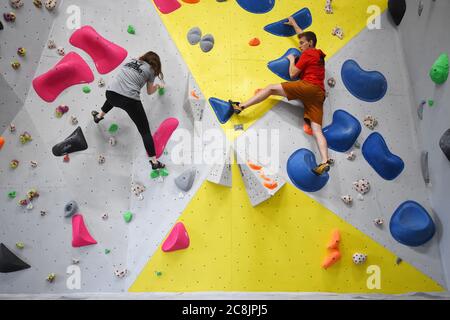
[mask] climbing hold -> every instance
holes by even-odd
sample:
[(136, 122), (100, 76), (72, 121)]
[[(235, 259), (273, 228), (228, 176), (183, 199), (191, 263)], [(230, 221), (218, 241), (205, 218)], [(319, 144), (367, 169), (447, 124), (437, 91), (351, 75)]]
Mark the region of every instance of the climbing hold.
[(36, 189), (32, 189), (27, 192), (27, 197), (29, 201), (30, 199), (30, 201), (34, 199), (39, 197), (39, 194), (37, 190)]
[(382, 218), (377, 218), (373, 220), (374, 224), (377, 226), (382, 226), (384, 223), (384, 219)]
[(98, 158), (98, 163), (100, 164), (104, 164), (106, 160), (104, 156), (103, 155), (99, 155)]
[(229, 102), (215, 98), (211, 98), (210, 97), (209, 102), (215, 113), (218, 119), (221, 124), (225, 124), (231, 117), (234, 113), (234, 111), (232, 107)]
[(3, 16), (6, 22), (14, 22), (16, 20), (16, 16), (14, 12), (10, 12), (8, 13), (4, 13)]
[(133, 36), (136, 32), (135, 27), (131, 25), (129, 25), (127, 29), (127, 31), (129, 34), (133, 34)]
[(365, 125), (368, 129), (373, 130), (377, 126), (378, 122), (376, 118), (371, 115), (367, 115), (364, 119), (363, 121), (364, 127)]
[(341, 239), (340, 232), (338, 229), (334, 229), (332, 233), (331, 239), (328, 245), (327, 244), (327, 249), (338, 249)]
[(289, 158), (287, 162), (287, 172), (290, 179), (295, 186), (300, 189), (306, 192), (314, 192), (319, 190), (323, 188), (327, 183), (329, 179), (329, 175), (326, 171), (323, 175), (318, 176), (311, 170), (317, 166), (314, 154), (310, 150), (304, 149), (299, 149), (292, 154)]
[(70, 121), (72, 125), (78, 125), (78, 120), (76, 116), (72, 115), (71, 114)]
[(158, 90), (158, 94), (161, 96), (165, 94), (165, 87), (159, 87)]
[(181, 0), (186, 3), (193, 4), (197, 3), (201, 0)]
[(119, 127), (116, 123), (114, 123), (110, 125), (109, 130), (108, 128), (109, 133), (114, 134), (118, 131)]
[(346, 156), (347, 160), (351, 161), (355, 160), (356, 156), (356, 154), (352, 151), (346, 154), (348, 155)]
[[(278, 36), (286, 37), (290, 37), (296, 34), (296, 32), (292, 26), (285, 24), (289, 19), (284, 19), (279, 21), (278, 21), (265, 26), (264, 29), (265, 31)], [(312, 22), (312, 14), (308, 8), (304, 8), (291, 15), (297, 23), (299, 27), (303, 30), (311, 26)]]
[(355, 60), (347, 60), (343, 65), (341, 69), (341, 76), (344, 84), (348, 91), (357, 98), (366, 102), (375, 102), (383, 98), (387, 91), (388, 86), (387, 81), (384, 75), (377, 71), (366, 71), (361, 68)]
[(274, 73), (281, 78), (287, 81), (292, 81), (299, 80), (299, 76), (292, 78), (291, 77), (289, 72), (290, 62), (287, 58), (288, 55), (293, 55), (297, 60), (301, 56), (301, 52), (297, 49), (295, 48), (291, 48), (286, 51), (280, 58), (268, 62), (267, 67)]
[(116, 145), (116, 139), (114, 137), (110, 137), (109, 140), (109, 144), (112, 146)]
[(58, 47), (57, 50), (58, 55), (63, 56), (65, 56), (65, 49), (62, 47)]
[(30, 266), (18, 257), (12, 252), (2, 243), (0, 243), (0, 273), (7, 273), (14, 272), (30, 268)]
[(249, 41), (249, 45), (252, 46), (259, 46), (261, 42), (260, 41), (258, 38), (253, 38)]
[(162, 272), (159, 271), (155, 271), (155, 275), (158, 276), (162, 276)]
[(352, 259), (354, 263), (354, 264), (358, 265), (366, 263), (367, 255), (360, 253), (355, 253), (354, 255), (353, 253)]
[(20, 242), (16, 243), (16, 247), (19, 249), (24, 249), (25, 245), (23, 244), (25, 243)]
[(16, 191), (11, 191), (8, 193), (8, 197), (11, 199), (14, 199), (16, 196)]
[(100, 87), (104, 87), (105, 85), (105, 80), (102, 78), (101, 77), (98, 81), (98, 86)]
[(367, 138), (363, 145), (362, 149), (362, 153), (364, 157), (369, 164), (383, 179), (388, 180), (392, 180), (396, 178), (403, 170), (405, 165), (402, 159), (398, 156), (392, 153), (389, 149), (382, 135), (377, 132), (374, 132)]
[(81, 56), (74, 52), (71, 52), (63, 58), (51, 69), (33, 80), (33, 87), (38, 95), (46, 102), (53, 102), (59, 95), (59, 94), (72, 85), (94, 82), (94, 75), (89, 66)]
[(365, 179), (360, 179), (354, 182), (353, 181), (353, 186), (356, 191), (360, 194), (363, 195), (369, 192), (370, 190), (370, 182)]
[(275, 4), (275, 0), (237, 0), (237, 3), (245, 10), (251, 13), (258, 14), (263, 14), (268, 12), (271, 11)]
[(10, 0), (10, 3), (13, 8), (17, 9), (21, 8), (24, 4), (23, 0)]
[(63, 115), (69, 111), (69, 107), (65, 105), (61, 105), (57, 107), (56, 107), (55, 111), (55, 115), (57, 118), (61, 118)]
[(200, 47), (202, 51), (206, 53), (212, 50), (214, 46), (214, 39), (213, 35), (209, 34), (208, 34), (204, 36), (203, 36), (200, 41)]
[(188, 234), (186, 229), (183, 223), (181, 222), (177, 222), (171, 231), (169, 235), (164, 242), (162, 246), (162, 250), (165, 252), (170, 252), (172, 251), (184, 249), (189, 247), (190, 242)]
[(33, 204), (30, 202), (29, 202), (26, 208), (28, 209), (26, 210), (32, 210), (33, 208)]
[(5, 141), (4, 137), (0, 136), (0, 151), (2, 149), (5, 143)]
[(3, 30), (4, 28), (3, 24), (0, 20), (0, 30)]
[(428, 99), (428, 103), (429, 107), (432, 107), (434, 104), (434, 100), (430, 99), (429, 101)]
[(55, 145), (52, 149), (53, 155), (58, 156), (68, 155), (70, 153), (81, 151), (88, 149), (88, 145), (85, 138), (83, 133), (81, 127), (77, 127), (75, 131), (63, 141)]
[(419, 119), (422, 120), (423, 120), (423, 111), (424, 107), (427, 102), (424, 100), (422, 100), (417, 110), (417, 114)]
[(159, 170), (155, 169), (157, 170), (152, 170), (150, 176), (152, 179), (155, 179), (159, 177), (160, 175)]
[(106, 213), (105, 213), (102, 215), (102, 219), (105, 220), (109, 219), (108, 218), (108, 214)]
[(169, 174), (168, 170), (166, 169), (168, 168), (163, 168), (158, 170), (161, 172), (159, 172), (161, 177), (167, 177)]
[(22, 133), (19, 137), (21, 143), (24, 144), (28, 143), (28, 142), (32, 141), (32, 137), (31, 136), (28, 132), (23, 132), (25, 133)]
[(341, 152), (345, 152), (352, 148), (361, 132), (362, 128), (358, 120), (354, 116), (347, 112), (343, 110), (336, 110), (333, 115), (332, 123), (324, 128), (323, 132), (328, 143), (329, 148), (336, 151)]
[(91, 88), (88, 86), (83, 86), (82, 91), (86, 94), (87, 94), (91, 92)]
[(248, 160), (247, 163), (248, 166), (253, 170), (258, 171), (262, 169), (263, 167), (259, 165), (252, 162), (253, 161)]
[(128, 211), (124, 213), (123, 216), (124, 219), (126, 223), (128, 223), (132, 220), (133, 216), (133, 214), (129, 211)]
[(333, 265), (340, 260), (341, 256), (339, 250), (332, 250), (327, 256), (322, 263), (322, 268), (327, 269)]
[(418, 4), (418, 13), (419, 17), (420, 17), (424, 8), (423, 2), (420, 0)]
[(15, 159), (13, 160), (11, 160), (10, 165), (10, 166), (12, 169), (16, 169), (18, 167), (19, 163), (19, 161)]
[(166, 118), (160, 125), (156, 131), (153, 135), (154, 144), (156, 153), (156, 159), (160, 158), (163, 153), (168, 142), (173, 133), (179, 125), (179, 121), (175, 118)]
[(18, 47), (17, 53), (19, 56), (24, 57), (26, 54), (26, 49), (24, 47), (20, 47), (19, 49)]
[(390, 232), (394, 239), (403, 244), (409, 246), (419, 246), (429, 241), (435, 235), (435, 225), (432, 219), (426, 210), (418, 203), (414, 201), (406, 201), (397, 208), (391, 218), (390, 223)]
[(72, 258), (72, 264), (79, 264), (80, 260), (76, 258)]
[(57, 0), (46, 0), (45, 2), (45, 6), (47, 10), (51, 11), (54, 10), (57, 4)]
[(341, 197), (341, 200), (347, 205), (351, 206), (353, 202), (353, 197), (352, 199), (351, 195), (345, 195)]
[(68, 154), (65, 154), (63, 158), (63, 162), (69, 162), (70, 160), (70, 158)]
[(202, 33), (199, 27), (194, 27), (190, 29), (187, 34), (187, 38), (188, 42), (192, 45), (195, 45), (199, 43), (201, 39)]
[(442, 53), (434, 63), (429, 73), (431, 80), (437, 84), (442, 84), (448, 79), (449, 71), (449, 58), (447, 54), (448, 53)]
[(54, 273), (50, 273), (47, 277), (46, 279), (48, 282), (53, 283), (56, 278), (56, 274)]
[(140, 196), (146, 190), (145, 186), (142, 185), (138, 183), (132, 182), (131, 186), (131, 190), (135, 195), (136, 196)]
[(56, 42), (55, 44), (54, 40), (50, 40), (52, 39), (48, 40), (47, 45), (48, 49), (55, 49), (56, 47)]
[(402, 258), (398, 257), (396, 259), (396, 264), (398, 265), (403, 261)]
[(34, 3), (35, 7), (40, 8), (38, 9), (42, 8), (42, 0), (33, 0), (33, 5)]
[(448, 160), (450, 161), (450, 129), (448, 129), (442, 136), (440, 139), (439, 144), (439, 146), (442, 151)]
[(175, 183), (178, 188), (185, 192), (188, 192), (192, 187), (196, 174), (196, 170), (194, 169), (189, 169), (183, 173), (175, 179)]
[(425, 183), (428, 184), (430, 183), (429, 169), (428, 162), (428, 152), (424, 151), (421, 154), (421, 169), (423, 178)]
[(16, 131), (16, 127), (12, 122), (9, 126), (9, 129), (10, 133), (14, 133)]
[(28, 199), (21, 199), (23, 200), (19, 200), (19, 202), (18, 202), (20, 206), (24, 206), (28, 205)]
[(332, 88), (335, 87), (336, 83), (336, 80), (332, 77), (328, 79), (327, 82), (328, 86)]
[(72, 216), (72, 246), (75, 247), (79, 247), (97, 244), (97, 242), (90, 234), (84, 222), (83, 216), (79, 214), (76, 214)]
[(15, 70), (19, 69), (21, 65), (20, 62), (16, 61), (14, 61), (11, 63), (11, 67)]
[(128, 270), (126, 269), (120, 270), (116, 269), (114, 272), (117, 277), (122, 278), (126, 276), (128, 272)]
[(354, 146), (356, 149), (360, 149), (361, 146), (359, 142), (357, 141), (355, 141)]
[(79, 211), (79, 208), (77, 203), (75, 202), (77, 201), (71, 201), (67, 203), (64, 208), (64, 215), (66, 218), (70, 218), (71, 217)]
[(105, 251), (105, 254), (108, 254), (112, 251), (108, 249), (105, 249), (104, 253)]
[(331, 33), (332, 35), (338, 37), (341, 41), (344, 37), (344, 32), (342, 28), (338, 26), (337, 26), (333, 28)]
[(325, 13), (328, 14), (333, 14), (332, 1), (333, 0), (326, 0), (325, 9)]
[(43, 217), (48, 213), (44, 210), (41, 210), (40, 213), (41, 217)]
[(400, 25), (401, 22), (405, 14), (406, 10), (406, 1), (404, 0), (388, 0), (388, 9), (391, 16), (394, 22), (397, 26)]
[(162, 14), (168, 14), (180, 8), (181, 6), (181, 4), (176, 0), (153, 0), (153, 1), (155, 5)]

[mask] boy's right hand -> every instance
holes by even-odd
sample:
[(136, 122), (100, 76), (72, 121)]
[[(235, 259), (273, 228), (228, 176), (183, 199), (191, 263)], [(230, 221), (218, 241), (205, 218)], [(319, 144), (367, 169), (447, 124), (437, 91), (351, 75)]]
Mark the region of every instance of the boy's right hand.
[(294, 18), (290, 16), (289, 18), (288, 16), (288, 21), (284, 23), (284, 24), (292, 26), (295, 26), (296, 24), (296, 22)]

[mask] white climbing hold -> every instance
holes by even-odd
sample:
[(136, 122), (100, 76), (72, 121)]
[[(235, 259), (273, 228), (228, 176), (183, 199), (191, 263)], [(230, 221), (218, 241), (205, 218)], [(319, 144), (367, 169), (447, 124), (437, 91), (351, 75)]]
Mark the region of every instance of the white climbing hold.
[(347, 160), (353, 161), (354, 159), (355, 161), (356, 155), (353, 151), (352, 151), (348, 153), (347, 154), (347, 158), (346, 156)]
[(326, 0), (325, 8), (325, 12), (328, 14), (333, 14), (332, 1), (333, 0)]
[(364, 196), (360, 193), (358, 193), (357, 198), (359, 201), (363, 201), (364, 200)]
[(54, 49), (56, 48), (56, 44), (55, 41), (50, 39), (47, 44), (48, 49)]
[(54, 10), (57, 4), (57, 0), (46, 0), (45, 3), (45, 7), (50, 11)]
[(64, 56), (65, 54), (65, 49), (63, 47), (59, 47), (57, 50), (57, 52), (60, 56)]
[(384, 219), (382, 218), (377, 218), (373, 220), (373, 221), (376, 226), (380, 226), (384, 224)]
[(78, 124), (78, 120), (76, 116), (71, 115), (70, 120), (72, 125), (76, 125)]
[(98, 163), (100, 164), (104, 164), (106, 160), (106, 159), (103, 155), (99, 155), (98, 159)]
[(370, 190), (370, 184), (368, 180), (364, 179), (360, 179), (354, 182), (353, 181), (353, 186), (356, 191), (362, 195), (363, 195), (369, 192)]
[(72, 264), (79, 264), (80, 260), (76, 258), (72, 258)]
[(344, 36), (344, 33), (342, 28), (338, 26), (334, 27), (331, 34), (334, 36), (335, 36), (342, 40)]
[(116, 144), (116, 139), (114, 137), (110, 137), (109, 139), (109, 143), (111, 146), (115, 146)]
[(138, 197), (142, 195), (142, 193), (146, 191), (146, 187), (145, 186), (135, 182), (132, 182), (131, 187), (131, 191)]
[(362, 253), (355, 253), (352, 258), (353, 262), (358, 265), (363, 264), (366, 262), (367, 257), (368, 256)]
[(32, 160), (31, 159), (30, 164), (32, 168), (36, 168), (38, 164), (37, 161)]
[(105, 213), (102, 215), (102, 219), (105, 220), (109, 219), (108, 218), (108, 214), (106, 213)]
[(32, 202), (28, 202), (30, 203), (27, 205), (27, 210), (32, 210), (33, 209), (33, 205)]
[(10, 3), (13, 8), (17, 9), (21, 8), (24, 4), (23, 0), (10, 0)]
[(373, 130), (374, 130), (378, 123), (377, 119), (371, 115), (368, 115), (364, 118), (363, 123), (368, 129)]
[(125, 276), (128, 272), (128, 270), (126, 269), (121, 270), (117, 269), (116, 268), (115, 272), (114, 272), (117, 277), (121, 278), (125, 277)]
[(183, 199), (185, 196), (186, 195), (182, 192), (181, 191), (178, 195), (179, 200), (180, 199)]
[(347, 205), (352, 205), (353, 201), (353, 197), (352, 199), (351, 195), (345, 195), (341, 197), (341, 200)]
[(104, 87), (105, 85), (105, 80), (102, 78), (101, 77), (98, 81), (98, 86), (100, 87)]
[(16, 127), (12, 122), (9, 127), (9, 129), (10, 133), (14, 133), (16, 131)]

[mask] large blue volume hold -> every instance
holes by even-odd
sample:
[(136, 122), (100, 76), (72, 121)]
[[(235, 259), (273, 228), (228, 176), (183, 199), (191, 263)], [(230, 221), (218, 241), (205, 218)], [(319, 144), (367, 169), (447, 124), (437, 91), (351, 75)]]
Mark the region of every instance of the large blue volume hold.
[(335, 151), (341, 152), (345, 152), (352, 148), (361, 132), (362, 128), (358, 120), (348, 112), (339, 109), (334, 112), (333, 117), (332, 123), (324, 128), (323, 132), (328, 144), (329, 148)]
[(329, 179), (329, 174), (325, 172), (325, 173), (319, 176), (312, 171), (317, 165), (314, 154), (310, 150), (302, 148), (294, 152), (289, 158), (287, 162), (287, 172), (290, 179), (295, 186), (303, 191), (308, 192), (315, 192), (323, 188), (327, 183)]
[[(288, 18), (275, 22), (265, 26), (264, 29), (266, 31), (277, 36), (289, 37), (295, 35), (296, 33), (293, 27), (285, 24), (285, 22), (288, 22)], [(304, 30), (309, 27), (312, 23), (312, 16), (310, 11), (308, 8), (304, 8), (296, 12), (292, 16), (302, 30)]]
[(252, 13), (259, 14), (263, 14), (268, 12), (272, 10), (275, 4), (275, 0), (237, 0), (237, 2), (243, 9)]
[(299, 76), (295, 77), (294, 79), (291, 79), (289, 72), (290, 62), (286, 57), (291, 54), (298, 58), (301, 56), (301, 52), (298, 49), (294, 48), (290, 48), (284, 55), (277, 59), (269, 62), (268, 64), (268, 68), (274, 73), (283, 79), (287, 81), (292, 81), (299, 80)]

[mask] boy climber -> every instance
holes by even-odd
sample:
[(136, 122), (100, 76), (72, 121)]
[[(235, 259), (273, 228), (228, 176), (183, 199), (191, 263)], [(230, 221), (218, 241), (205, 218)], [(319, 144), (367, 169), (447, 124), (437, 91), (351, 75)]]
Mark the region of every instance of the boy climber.
[(304, 129), (306, 133), (313, 135), (316, 140), (319, 150), (321, 156), (322, 162), (312, 170), (317, 176), (329, 171), (331, 162), (328, 156), (328, 149), (327, 142), (322, 131), (323, 105), (325, 98), (325, 89), (324, 85), (325, 73), (325, 55), (320, 49), (316, 49), (317, 38), (313, 32), (305, 32), (300, 28), (291, 16), (286, 23), (294, 28), (299, 40), (299, 48), (302, 53), (300, 59), (296, 63), (293, 55), (286, 56), (290, 62), (289, 73), (292, 80), (299, 75), (300, 80), (296, 81), (269, 85), (265, 88), (260, 90), (251, 98), (243, 103), (236, 102), (229, 100), (229, 102), (233, 108), (235, 113), (238, 114), (247, 108), (263, 101), (272, 95), (281, 96), (285, 97), (289, 100), (302, 100), (304, 107), (304, 118), (305, 122)]

